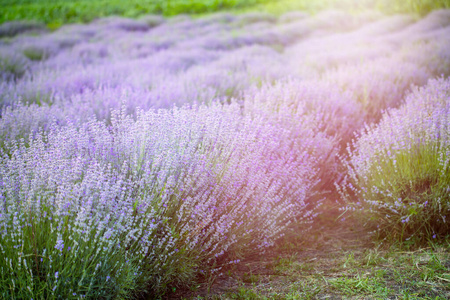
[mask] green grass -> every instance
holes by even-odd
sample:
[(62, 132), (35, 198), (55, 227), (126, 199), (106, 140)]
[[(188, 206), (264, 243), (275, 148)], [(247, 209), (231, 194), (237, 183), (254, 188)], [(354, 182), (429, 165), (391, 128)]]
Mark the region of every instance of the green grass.
[(370, 250), (333, 254), (305, 263), (302, 258), (293, 256), (286, 260), (276, 259), (273, 267), (276, 275), (264, 276), (259, 276), (257, 281), (248, 282), (245, 276), (238, 278), (239, 285), (226, 293), (218, 295), (210, 295), (209, 299), (315, 299), (325, 297), (348, 299), (354, 297), (361, 299), (367, 297), (371, 299), (384, 299), (395, 297), (399, 299), (447, 299), (450, 295), (450, 272), (449, 268), (450, 258), (449, 247), (424, 249), (408, 252), (400, 249), (379, 251), (375, 250)]
[(17, 1), (5, 0), (0, 0), (0, 6), (2, 6), (0, 13), (0, 23), (15, 20), (32, 20), (41, 21), (47, 24), (51, 27), (56, 27), (62, 24), (69, 23), (89, 22), (96, 18), (113, 15), (117, 15), (134, 18), (147, 14), (161, 14), (165, 16), (171, 16), (184, 13), (191, 14), (200, 14), (213, 12), (225, 9), (239, 9), (248, 6), (253, 6), (269, 0), (130, 0), (126, 1), (114, 0), (54, 0), (50, 1), (34, 0), (21, 0)]
[(450, 8), (450, 0), (323, 0), (130, 0), (126, 1), (114, 0), (52, 0), (48, 1), (38, 0), (0, 0), (0, 23), (16, 20), (33, 20), (43, 22), (51, 29), (57, 28), (63, 24), (70, 23), (86, 23), (100, 17), (115, 15), (133, 18), (148, 14), (158, 14), (166, 16), (172, 16), (180, 14), (190, 14), (201, 15), (219, 11), (245, 12), (250, 11), (262, 11), (278, 15), (295, 10), (300, 10), (313, 13), (326, 9), (342, 9), (352, 12), (358, 12), (370, 9), (379, 10), (386, 13), (411, 13), (424, 15), (435, 9), (444, 8)]
[(406, 13), (412, 14), (425, 15), (433, 10), (445, 8), (450, 8), (450, 0), (278, 0), (276, 1), (268, 1), (257, 6), (257, 9), (260, 10), (276, 14), (281, 14), (286, 12), (298, 10), (305, 11), (312, 13), (327, 9), (340, 9), (355, 13), (361, 12), (367, 10), (378, 10), (387, 14)]

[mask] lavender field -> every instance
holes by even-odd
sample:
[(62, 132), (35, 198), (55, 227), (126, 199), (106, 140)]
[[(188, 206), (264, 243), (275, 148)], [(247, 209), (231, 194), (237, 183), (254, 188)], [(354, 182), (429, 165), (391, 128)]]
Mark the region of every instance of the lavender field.
[(450, 18), (450, 10), (436, 10), (422, 18), (406, 15), (385, 15), (375, 12), (354, 15), (341, 11), (326, 11), (313, 15), (295, 11), (279, 16), (256, 12), (237, 15), (220, 13), (198, 18), (181, 15), (171, 18), (150, 15), (135, 19), (108, 17), (85, 24), (62, 25), (56, 32), (15, 22), (0, 24), (0, 34), (13, 31), (17, 35), (4, 34), (0, 42), (0, 299), (93, 299), (158, 298), (174, 287), (182, 287), (216, 275), (250, 255), (262, 255), (287, 235), (307, 236), (314, 223), (332, 207), (339, 207), (341, 218), (355, 218), (365, 229), (382, 237), (421, 244), (429, 240), (448, 240), (450, 213)]

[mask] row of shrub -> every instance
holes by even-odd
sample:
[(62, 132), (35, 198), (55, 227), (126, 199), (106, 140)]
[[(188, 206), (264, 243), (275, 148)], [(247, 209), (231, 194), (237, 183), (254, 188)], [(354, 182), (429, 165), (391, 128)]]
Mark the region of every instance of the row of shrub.
[(450, 178), (449, 165), (450, 41), (450, 12), (442, 9), (418, 21), (406, 16), (385, 17), (377, 14), (355, 16), (342, 12), (324, 12), (313, 17), (296, 11), (277, 18), (267, 14), (253, 13), (239, 16), (220, 14), (197, 20), (185, 16), (167, 20), (153, 15), (141, 20), (106, 18), (84, 25), (70, 25), (52, 33), (22, 34), (0, 44), (0, 197), (0, 296), (9, 299), (99, 299), (137, 297), (146, 293), (158, 298), (171, 287), (186, 285), (218, 273), (229, 264), (236, 264), (245, 255), (262, 253), (294, 228), (305, 235), (321, 210), (324, 196), (337, 189), (342, 197), (344, 210), (378, 232), (398, 238), (423, 240), (446, 237), (448, 230)]
[[(2, 295), (8, 298), (57, 298), (117, 296), (126, 291), (143, 291), (147, 287), (154, 292), (162, 291), (168, 283), (190, 282), (196, 273), (209, 271), (207, 266), (220, 266), (235, 261), (233, 254), (250, 249), (261, 252), (284, 233), (290, 222), (310, 223), (315, 204), (306, 202), (317, 183), (318, 162), (334, 148), (326, 137), (314, 132), (315, 124), (304, 118), (293, 128), (280, 123), (275, 116), (241, 115), (239, 105), (217, 105), (157, 111), (138, 112), (135, 120), (122, 111), (113, 111), (111, 125), (95, 120), (77, 124), (70, 123), (62, 127), (52, 123), (47, 132), (40, 132), (27, 143), (13, 140), (4, 147), (1, 164), (2, 192), (1, 224), (2, 278)], [(302, 144), (292, 143), (294, 136), (301, 136)], [(12, 287), (11, 280), (17, 281)]]
[(316, 13), (323, 10), (341, 9), (353, 12), (359, 12), (367, 10), (376, 10), (390, 14), (397, 13), (418, 14), (423, 16), (434, 10), (450, 8), (449, 2), (445, 0), (367, 0), (363, 1), (345, 0), (318, 0), (314, 1), (304, 0), (201, 0), (172, 0), (168, 1), (158, 0), (130, 0), (126, 2), (114, 0), (98, 0), (94, 1), (82, 0), (71, 1), (65, 0), (54, 0), (50, 1), (34, 0), (17, 1), (1, 0), (0, 5), (4, 8), (0, 13), (0, 23), (22, 20), (27, 20), (43, 22), (53, 29), (68, 23), (87, 23), (99, 18), (115, 15), (133, 18), (148, 14), (157, 14), (167, 16), (174, 16), (180, 14), (205, 14), (225, 10), (237, 12), (256, 10), (278, 14), (282, 14), (291, 11), (306, 11), (312, 13)]
[(406, 103), (398, 109), (393, 109), (385, 113), (379, 124), (367, 127), (349, 149), (349, 158), (345, 162), (349, 174), (338, 187), (347, 204), (343, 209), (359, 218), (369, 229), (373, 230), (383, 237), (393, 240), (408, 240), (412, 238), (417, 242), (425, 242), (440, 237), (448, 237), (450, 210), (450, 80), (441, 78), (429, 82), (425, 88), (416, 88), (406, 99)]

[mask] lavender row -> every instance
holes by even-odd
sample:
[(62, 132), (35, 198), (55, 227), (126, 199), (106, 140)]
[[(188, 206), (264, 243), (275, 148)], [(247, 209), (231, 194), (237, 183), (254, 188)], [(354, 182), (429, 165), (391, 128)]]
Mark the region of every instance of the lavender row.
[(438, 237), (444, 237), (448, 234), (450, 213), (450, 166), (450, 80), (442, 78), (430, 81), (426, 87), (416, 89), (407, 98), (404, 106), (387, 112), (378, 125), (367, 128), (349, 150), (349, 160), (347, 161), (348, 175), (339, 188), (343, 197), (347, 202), (346, 209), (362, 219), (366, 224), (385, 236), (406, 239), (412, 238), (425, 240)]
[[(292, 221), (307, 230), (316, 213), (314, 209), (317, 204), (309, 201), (318, 183), (319, 163), (335, 150), (332, 139), (315, 130), (317, 124), (306, 118), (296, 120), (295, 128), (276, 119), (271, 116), (241, 114), (241, 107), (236, 104), (225, 106), (214, 104), (210, 106), (145, 112), (139, 110), (135, 121), (123, 111), (113, 111), (110, 126), (101, 121), (93, 120), (80, 124), (68, 123), (62, 127), (52, 123), (47, 132), (41, 131), (28, 143), (11, 141), (4, 146), (0, 169), (1, 187), (0, 234), (2, 258), (0, 266), (4, 273), (1, 286), (10, 287), (12, 278), (25, 277), (13, 288), (1, 290), (2, 294), (17, 297), (35, 297), (42, 288), (48, 297), (79, 295), (94, 298), (99, 291), (90, 287), (93, 277), (109, 293), (131, 290), (142, 290), (150, 283), (152, 291), (164, 290), (163, 283), (177, 284), (183, 278), (192, 280), (197, 273), (209, 271), (207, 266), (235, 263), (234, 253), (251, 250), (261, 252), (283, 236)], [(83, 280), (84, 268), (70, 269), (63, 267), (67, 264), (96, 266), (95, 271)], [(122, 279), (128, 275), (137, 284), (133, 287), (126, 287)], [(36, 279), (43, 274), (51, 274), (42, 280)]]
[[(364, 18), (369, 24), (362, 26), (362, 19), (337, 13), (326, 13), (313, 17), (282, 18), (278, 20), (266, 15), (246, 15), (242, 16), (220, 15), (201, 20), (182, 19), (163, 21), (159, 26), (136, 28), (130, 25), (138, 21), (110, 18), (87, 25), (74, 25), (65, 27), (53, 33), (36, 37), (20, 36), (1, 46), (3, 72), (0, 93), (3, 108), (9, 107), (8, 115), (23, 115), (21, 102), (27, 106), (34, 104), (42, 107), (44, 120), (37, 116), (32, 117), (41, 127), (56, 118), (62, 122), (67, 118), (85, 120), (93, 115), (100, 119), (109, 119), (111, 109), (118, 109), (124, 103), (132, 114), (136, 108), (168, 108), (189, 103), (227, 102), (234, 98), (240, 99), (259, 86), (285, 80), (313, 80), (336, 86), (352, 94), (349, 106), (362, 105), (361, 113), (366, 121), (378, 120), (382, 109), (398, 106), (411, 84), (424, 85), (429, 78), (448, 73), (449, 57), (448, 11), (437, 11), (417, 22), (406, 16), (384, 18), (374, 15)], [(235, 40), (246, 36), (247, 42), (233, 46), (211, 48), (214, 39)], [(38, 48), (42, 61), (34, 62), (21, 53), (34, 52), (27, 47)], [(283, 42), (276, 36), (283, 35), (296, 35)], [(30, 130), (29, 125), (24, 125), (23, 135)], [(2, 134), (12, 137), (8, 130)], [(154, 48), (153, 43), (163, 43)]]

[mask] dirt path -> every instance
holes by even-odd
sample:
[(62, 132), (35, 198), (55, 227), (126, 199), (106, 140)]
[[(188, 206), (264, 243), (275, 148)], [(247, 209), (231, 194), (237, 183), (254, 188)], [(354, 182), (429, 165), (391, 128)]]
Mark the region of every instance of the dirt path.
[(450, 299), (450, 241), (443, 241), (430, 247), (411, 250), (374, 243), (370, 236), (355, 224), (350, 222), (324, 222), (312, 230), (308, 239), (292, 238), (286, 239), (265, 255), (249, 257), (234, 267), (223, 271), (222, 275), (202, 284), (196, 290), (181, 290), (171, 294), (167, 299)]

